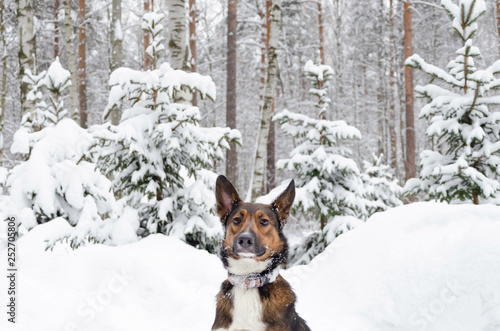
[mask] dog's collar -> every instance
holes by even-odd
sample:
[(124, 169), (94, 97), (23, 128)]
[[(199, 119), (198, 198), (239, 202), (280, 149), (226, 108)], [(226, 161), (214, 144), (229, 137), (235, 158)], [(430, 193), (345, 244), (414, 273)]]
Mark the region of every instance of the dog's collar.
[(262, 274), (251, 274), (243, 276), (239, 275), (235, 275), (230, 273), (228, 277), (229, 282), (234, 286), (237, 286), (244, 289), (258, 288), (270, 283), (274, 282), (279, 275), (280, 268), (279, 266), (272, 271)]

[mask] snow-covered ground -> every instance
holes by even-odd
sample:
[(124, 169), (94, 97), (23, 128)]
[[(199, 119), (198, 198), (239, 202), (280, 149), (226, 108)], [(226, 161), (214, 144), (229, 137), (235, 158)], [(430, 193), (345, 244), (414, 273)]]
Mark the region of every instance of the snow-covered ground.
[[(297, 309), (314, 331), (414, 330), (459, 331), (500, 330), (500, 206), (447, 205), (427, 202), (400, 207), (373, 216), (367, 223), (341, 236), (308, 265), (294, 267), (281, 272), (293, 285), (299, 300)], [(19, 240), (18, 247), (19, 266), (18, 283), (18, 322), (15, 326), (6, 323), (6, 314), (2, 311), (0, 330), (93, 330), (156, 330), (179, 331), (209, 330), (214, 318), (216, 292), (227, 275), (217, 257), (195, 249), (172, 237), (153, 235), (139, 242), (117, 247), (94, 245), (71, 251), (60, 245), (52, 251), (44, 251), (44, 238), (51, 236), (65, 225), (57, 220), (34, 229)], [(4, 275), (0, 280), (4, 311), (7, 280)], [(6, 249), (0, 252), (1, 266), (5, 271)]]

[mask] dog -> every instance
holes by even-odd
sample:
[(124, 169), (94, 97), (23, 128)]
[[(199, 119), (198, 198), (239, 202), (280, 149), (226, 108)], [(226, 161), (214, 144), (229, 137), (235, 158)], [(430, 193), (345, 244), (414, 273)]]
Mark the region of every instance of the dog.
[(285, 266), (288, 258), (288, 245), (282, 231), (287, 221), (295, 196), (295, 187), (293, 179), (287, 188), (271, 205), (254, 203), (246, 203), (241, 200), (232, 184), (222, 175), (217, 178), (216, 189), (217, 212), (225, 229), (224, 241), (220, 250), (220, 257), (224, 266), (228, 271), (228, 279), (223, 282), (217, 297), (216, 317), (211, 331), (311, 331), (306, 323), (295, 311), (296, 296), (288, 282), (279, 274), (280, 268)]

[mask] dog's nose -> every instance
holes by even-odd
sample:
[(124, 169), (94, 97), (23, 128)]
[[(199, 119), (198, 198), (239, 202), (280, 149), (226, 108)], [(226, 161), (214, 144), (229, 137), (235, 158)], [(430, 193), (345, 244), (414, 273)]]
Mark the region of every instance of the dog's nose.
[(237, 238), (237, 242), (240, 247), (245, 248), (249, 248), (253, 246), (255, 242), (254, 236), (248, 233), (242, 233), (244, 234), (240, 234)]

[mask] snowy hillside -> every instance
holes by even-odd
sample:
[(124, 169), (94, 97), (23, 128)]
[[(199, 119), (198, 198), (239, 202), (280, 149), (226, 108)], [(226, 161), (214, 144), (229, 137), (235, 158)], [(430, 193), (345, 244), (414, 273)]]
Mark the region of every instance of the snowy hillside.
[[(298, 297), (298, 310), (314, 331), (348, 330), (420, 330), (459, 331), (500, 330), (500, 206), (447, 205), (432, 203), (417, 203), (374, 215), (367, 223), (341, 236), (308, 265), (294, 267), (281, 273), (292, 283)], [(35, 228), (19, 240), (18, 322), (14, 327), (2, 320), (0, 330), (120, 330), (155, 330), (178, 331), (209, 330), (214, 318), (216, 293), (226, 274), (218, 258), (187, 245), (177, 239), (160, 235), (152, 235), (136, 243), (115, 247), (95, 245), (72, 251), (60, 245), (52, 251), (44, 251), (44, 239), (64, 228), (65, 223), (60, 219)], [(0, 251), (2, 266), (5, 271), (6, 249)], [(0, 277), (0, 288), (6, 288), (6, 277)]]

